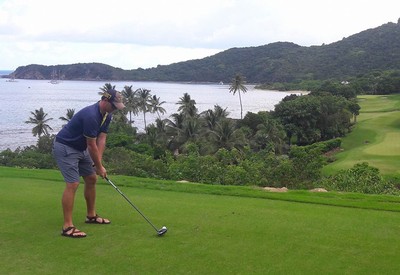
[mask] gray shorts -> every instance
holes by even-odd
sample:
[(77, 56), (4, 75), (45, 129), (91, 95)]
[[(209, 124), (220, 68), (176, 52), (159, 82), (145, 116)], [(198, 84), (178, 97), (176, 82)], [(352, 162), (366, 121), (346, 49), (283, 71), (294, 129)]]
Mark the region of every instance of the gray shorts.
[(53, 155), (62, 174), (66, 183), (72, 183), (79, 182), (80, 176), (86, 176), (90, 175), (95, 174), (95, 170), (93, 166), (93, 162), (87, 150), (83, 151), (80, 151), (55, 141), (53, 145)]

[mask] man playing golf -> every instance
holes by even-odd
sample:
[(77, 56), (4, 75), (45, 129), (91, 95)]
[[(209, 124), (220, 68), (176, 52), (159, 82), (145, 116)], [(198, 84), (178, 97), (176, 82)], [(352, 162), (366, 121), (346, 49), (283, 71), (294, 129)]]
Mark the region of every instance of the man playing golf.
[(76, 190), (78, 189), (80, 176), (82, 176), (84, 181), (84, 196), (86, 201), (87, 211), (86, 223), (109, 224), (109, 220), (98, 216), (95, 209), (96, 189), (97, 175), (104, 178), (108, 175), (102, 164), (102, 158), (106, 142), (106, 137), (112, 116), (111, 113), (117, 109), (121, 110), (125, 107), (123, 103), (121, 94), (114, 90), (109, 90), (104, 92), (99, 102), (84, 108), (75, 114), (69, 122), (60, 131), (56, 136), (53, 148), (53, 154), (66, 183), (62, 198), (62, 202), (64, 221), (61, 233), (62, 236), (77, 238), (86, 237), (86, 233), (79, 230), (74, 226), (72, 215)]

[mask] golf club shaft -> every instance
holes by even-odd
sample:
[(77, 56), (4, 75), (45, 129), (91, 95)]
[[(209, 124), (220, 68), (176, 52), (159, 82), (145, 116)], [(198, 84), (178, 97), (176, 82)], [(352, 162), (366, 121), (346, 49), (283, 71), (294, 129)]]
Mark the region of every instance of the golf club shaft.
[(109, 184), (113, 186), (116, 191), (122, 195), (125, 199), (140, 215), (153, 227), (156, 232), (160, 232), (159, 231), (150, 221), (133, 203), (129, 200), (115, 184), (107, 177), (105, 177), (105, 179)]

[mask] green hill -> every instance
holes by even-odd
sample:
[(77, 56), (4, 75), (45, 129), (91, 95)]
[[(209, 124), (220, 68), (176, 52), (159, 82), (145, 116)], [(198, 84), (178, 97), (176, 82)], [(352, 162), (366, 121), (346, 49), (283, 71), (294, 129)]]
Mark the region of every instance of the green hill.
[(50, 79), (55, 71), (60, 79), (71, 80), (124, 80), (147, 81), (206, 82), (230, 82), (235, 73), (240, 73), (245, 76), (249, 83), (293, 82), (303, 80), (315, 80), (334, 79), (341, 80), (375, 71), (400, 70), (400, 21), (396, 23), (388, 23), (376, 28), (366, 30), (337, 42), (326, 45), (306, 47), (287, 42), (278, 42), (256, 47), (232, 48), (206, 58), (182, 62), (145, 69), (140, 68), (131, 70), (125, 70), (98, 63), (84, 63), (80, 64), (47, 66), (39, 65), (30, 65), (18, 67), (13, 74), (16, 78), (25, 79)]

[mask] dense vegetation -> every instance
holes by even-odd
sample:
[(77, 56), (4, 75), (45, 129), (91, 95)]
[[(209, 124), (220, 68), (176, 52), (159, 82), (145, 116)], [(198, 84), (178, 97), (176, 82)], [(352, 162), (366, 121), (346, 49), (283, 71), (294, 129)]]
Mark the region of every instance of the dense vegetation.
[[(105, 153), (104, 160), (109, 173), (162, 179), (183, 180), (213, 184), (232, 185), (251, 185), (281, 187), (296, 189), (319, 187), (323, 186), (333, 190), (359, 191), (366, 193), (396, 193), (395, 184), (384, 180), (379, 174), (379, 170), (366, 164), (356, 164), (352, 169), (341, 171), (339, 175), (326, 178), (321, 175), (322, 167), (335, 159), (324, 154), (341, 147), (341, 138), (351, 131), (360, 108), (354, 97), (354, 92), (344, 94), (319, 90), (303, 96), (290, 95), (286, 97), (270, 112), (248, 113), (241, 119), (236, 120), (229, 118), (228, 111), (217, 105), (212, 109), (198, 114), (195, 101), (186, 93), (180, 98), (178, 112), (171, 115), (169, 119), (157, 119), (155, 123), (147, 124), (145, 133), (138, 133), (130, 119), (132, 114), (142, 114), (146, 124), (146, 112), (163, 113), (162, 100), (145, 88), (132, 91), (132, 86), (125, 86), (123, 92), (127, 107), (123, 112), (115, 113), (108, 137), (108, 148)], [(13, 166), (43, 168), (55, 168), (55, 163), (51, 156), (51, 148), (53, 137), (46, 134), (49, 119), (41, 108), (33, 112), (27, 123), (34, 123), (32, 133), (39, 138), (37, 145), (12, 151), (8, 150), (1, 152), (0, 165)], [(239, 90), (244, 80), (239, 77), (237, 82), (233, 82), (230, 91)], [(356, 174), (365, 175), (362, 188), (356, 184), (361, 177), (353, 178)], [(73, 116), (74, 110), (68, 108), (66, 117), (59, 118), (67, 121)], [(108, 82), (101, 90), (105, 90), (115, 88)]]

